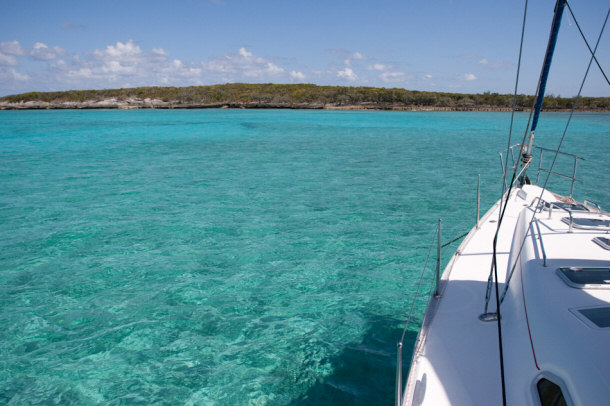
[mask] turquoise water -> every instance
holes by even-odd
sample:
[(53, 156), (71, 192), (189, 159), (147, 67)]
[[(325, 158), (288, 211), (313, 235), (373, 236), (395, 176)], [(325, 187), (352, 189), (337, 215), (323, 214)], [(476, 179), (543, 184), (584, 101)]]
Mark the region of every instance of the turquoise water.
[[(0, 404), (157, 404), (220, 405), (390, 404), (394, 389), (395, 348), (439, 217), (443, 217), (446, 240), (473, 227), (477, 174), (481, 173), (483, 209), (487, 209), (498, 198), (500, 166), (497, 152), (505, 148), (509, 113), (457, 113), (212, 110), (171, 111), (145, 110), (137, 111), (0, 111)], [(574, 118), (565, 148), (588, 159), (578, 167), (585, 184), (577, 184), (575, 197), (610, 205), (610, 115), (592, 114)], [(554, 148), (568, 115), (546, 114), (538, 129), (537, 143)], [(416, 307), (418, 319), (407, 334), (407, 361), (425, 305), (423, 300)], [(528, 115), (518, 115), (515, 138), (521, 138)]]

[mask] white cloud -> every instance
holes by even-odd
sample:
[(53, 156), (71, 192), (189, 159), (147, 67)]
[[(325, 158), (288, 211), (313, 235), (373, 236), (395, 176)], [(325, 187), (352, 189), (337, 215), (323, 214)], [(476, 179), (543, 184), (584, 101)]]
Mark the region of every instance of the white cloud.
[(15, 41), (5, 42), (0, 42), (0, 51), (4, 53), (4, 54), (13, 55), (25, 55), (26, 51), (20, 44), (18, 41), (14, 40)]
[(81, 78), (88, 79), (94, 78), (95, 76), (90, 68), (79, 68), (81, 69), (72, 70), (68, 70), (67, 75), (68, 78), (73, 78), (77, 79)]
[(10, 81), (12, 82), (16, 81), (23, 82), (30, 80), (30, 76), (26, 74), (18, 72), (13, 68), (8, 69), (0, 67), (0, 83), (4, 80)]
[(108, 45), (105, 50), (101, 51), (96, 49), (94, 52), (95, 57), (101, 60), (133, 60), (137, 59), (142, 53), (140, 47), (134, 44), (132, 39), (125, 43), (117, 42), (116, 45)]
[(12, 55), (7, 55), (1, 52), (0, 53), (0, 66), (14, 66), (18, 65), (18, 62), (16, 57)]
[(120, 61), (112, 60), (106, 62), (101, 68), (102, 72), (106, 73), (122, 75), (132, 75), (136, 73), (137, 69), (135, 65), (123, 65)]
[(247, 50), (243, 47), (239, 49), (239, 55), (245, 58), (250, 58), (254, 55), (250, 52), (246, 51)]
[(167, 60), (169, 56), (169, 55), (166, 51), (161, 48), (153, 48), (152, 51), (153, 55), (157, 57), (160, 60)]
[(34, 44), (33, 48), (30, 52), (30, 55), (36, 59), (45, 61), (55, 59), (66, 54), (66, 51), (62, 48), (58, 46), (53, 46), (55, 47), (49, 48), (45, 43), (38, 42)]
[(267, 72), (273, 75), (278, 74), (284, 72), (284, 69), (270, 62), (269, 62), (266, 64)]
[(80, 70), (83, 74), (88, 75), (95, 73), (95, 76), (105, 76), (109, 79), (114, 80), (120, 75), (136, 75), (138, 68), (146, 68), (141, 63), (142, 50), (130, 40), (127, 43), (117, 42), (116, 45), (109, 45), (103, 50), (94, 50), (93, 55), (97, 61), (89, 64), (87, 68)]
[(422, 77), (426, 80), (429, 80), (433, 78), (434, 77), (430, 74), (426, 74)]
[(304, 81), (305, 79), (305, 75), (301, 72), (300, 71), (298, 72), (293, 70), (293, 71), (290, 72), (290, 78), (296, 81)]
[(67, 63), (62, 59), (58, 59), (53, 63), (51, 65), (52, 68), (57, 69), (63, 69), (67, 67)]
[(470, 73), (467, 73), (460, 76), (461, 81), (462, 80), (469, 81), (473, 81), (477, 79), (477, 78), (474, 74)]
[(385, 71), (389, 69), (390, 69), (390, 67), (386, 65), (378, 63), (374, 63), (376, 64), (370, 65), (367, 68), (367, 70), (376, 71)]
[(26, 81), (30, 79), (29, 75), (20, 73), (15, 70), (16, 69), (11, 69), (11, 73), (14, 79), (20, 81)]
[(349, 81), (354, 81), (358, 80), (358, 76), (354, 73), (352, 69), (348, 67), (344, 67), (346, 68), (337, 72), (337, 76), (341, 78), (345, 79)]
[(234, 54), (230, 53), (220, 57), (215, 58), (207, 62), (201, 63), (205, 71), (213, 76), (219, 75), (223, 78), (230, 78), (229, 81), (238, 80), (245, 78), (257, 80), (263, 80), (278, 76), (284, 73), (285, 70), (281, 67), (264, 58), (256, 56), (243, 47), (239, 49), (238, 54)]
[(202, 69), (197, 67), (191, 66), (182, 62), (182, 61), (175, 58), (167, 68), (163, 69), (163, 71), (174, 75), (186, 78), (187, 77), (195, 78), (201, 75)]
[[(17, 66), (19, 61), (15, 56), (0, 51), (0, 91), (15, 90), (27, 91), (33, 88), (37, 90), (48, 90), (62, 88), (84, 88), (82, 89), (157, 85), (161, 84), (179, 86), (204, 84), (202, 78), (206, 72), (202, 64), (172, 59), (164, 49), (156, 47), (145, 51), (133, 41), (129, 40), (111, 44), (103, 48), (80, 54), (75, 54), (70, 58), (58, 58), (66, 53), (61, 47), (50, 47), (40, 41), (29, 51), (24, 51), (34, 59), (50, 62), (39, 66), (35, 72), (28, 72), (29, 76), (1, 65)], [(260, 64), (262, 70), (273, 75), (284, 70), (269, 61)], [(15, 53), (19, 53), (19, 43), (1, 43), (1, 47)], [(25, 80), (30, 80), (27, 88), (15, 83)], [(246, 58), (255, 58), (251, 56), (246, 53)]]
[(410, 79), (412, 79), (412, 75), (408, 75), (403, 72), (385, 72), (380, 75), (380, 77), (383, 81), (387, 83), (390, 82), (404, 82)]
[(61, 59), (51, 65), (51, 69), (55, 73), (57, 81), (85, 88), (114, 86), (119, 87), (125, 87), (131, 84), (138, 86), (156, 84), (160, 82), (178, 84), (183, 77), (193, 75), (192, 64), (184, 65), (178, 59), (168, 63), (169, 54), (161, 48), (154, 48), (149, 52), (145, 52), (131, 40), (124, 42), (117, 42), (102, 49), (97, 49), (92, 52), (81, 56), (76, 54), (69, 63)]
[[(145, 52), (131, 40), (124, 42), (118, 42), (113, 45), (109, 45), (103, 50), (94, 50), (90, 57), (84, 59), (76, 56), (67, 71), (67, 77), (71, 78), (96, 79), (103, 81), (114, 82), (121, 80), (127, 80), (128, 76), (135, 80), (146, 82), (157, 75), (172, 69), (174, 74), (181, 75), (186, 68), (166, 63), (170, 55), (161, 48), (153, 48), (151, 52)], [(65, 64), (56, 64), (55, 67), (61, 70), (66, 70)]]
[(500, 69), (509, 68), (513, 65), (511, 63), (502, 61), (490, 61), (485, 58), (481, 58), (478, 63), (492, 69)]
[[(361, 60), (366, 59), (366, 56), (360, 53), (360, 52), (357, 52), (350, 54), (345, 58), (343, 62), (344, 62), (345, 66), (351, 66), (352, 59), (353, 60)], [(336, 50), (333, 52), (338, 53), (347, 53), (347, 51), (340, 50)]]
[(218, 73), (225, 74), (230, 73), (234, 73), (238, 70), (229, 61), (225, 61), (221, 59), (219, 60), (214, 60), (207, 62), (203, 63), (203, 65), (207, 71), (214, 73)]
[[(306, 70), (295, 61), (285, 60), (286, 66), (272, 58), (260, 56), (247, 47), (238, 47), (233, 51), (201, 61), (194, 61), (172, 58), (169, 52), (159, 47), (147, 48), (131, 39), (108, 44), (99, 48), (65, 57), (66, 51), (59, 47), (52, 47), (38, 41), (33, 48), (23, 50), (18, 41), (0, 43), (0, 50), (7, 50), (12, 53), (0, 52), (0, 91), (14, 90), (50, 90), (74, 88), (115, 88), (133, 86), (152, 86), (157, 85), (182, 86), (234, 82), (265, 83), (302, 83), (306, 81), (331, 84), (341, 82), (357, 85), (364, 83), (399, 83), (411, 80), (413, 76), (399, 71), (390, 64), (380, 63), (360, 52), (334, 51), (342, 57), (324, 69)], [(30, 70), (16, 69), (21, 61), (19, 53), (44, 61), (44, 64), (28, 65)], [(341, 64), (345, 59), (350, 65)]]

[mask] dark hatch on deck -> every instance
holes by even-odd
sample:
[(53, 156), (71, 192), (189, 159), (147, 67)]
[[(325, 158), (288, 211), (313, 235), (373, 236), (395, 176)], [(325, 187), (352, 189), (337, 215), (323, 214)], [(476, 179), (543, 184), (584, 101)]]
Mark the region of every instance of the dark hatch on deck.
[(579, 309), (578, 311), (584, 316), (600, 328), (605, 328), (610, 327), (610, 307), (596, 307), (598, 308)]
[[(553, 202), (553, 207), (557, 207), (574, 212), (590, 212), (590, 211), (584, 204), (578, 203)], [(545, 202), (544, 205), (546, 210), (550, 207), (551, 203)]]
[(559, 276), (563, 279), (565, 283), (572, 287), (579, 288), (610, 288), (610, 267), (600, 268), (563, 267), (558, 270)]
[(610, 250), (610, 238), (600, 237), (596, 237), (592, 240), (606, 250)]
[[(606, 219), (601, 219), (585, 218), (573, 217), (572, 222), (574, 228), (591, 229), (606, 229), (610, 227), (610, 220)], [(566, 217), (561, 219), (565, 224), (570, 224), (570, 218)]]

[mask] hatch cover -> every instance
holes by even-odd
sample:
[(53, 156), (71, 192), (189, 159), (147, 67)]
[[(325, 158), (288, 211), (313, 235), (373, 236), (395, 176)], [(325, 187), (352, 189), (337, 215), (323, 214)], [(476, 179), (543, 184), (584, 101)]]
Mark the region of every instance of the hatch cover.
[(563, 267), (558, 269), (557, 273), (564, 281), (568, 285), (575, 288), (586, 289), (610, 289), (610, 267), (602, 267), (598, 268), (588, 267)]
[(584, 316), (599, 328), (606, 328), (610, 327), (610, 307), (598, 307), (594, 308), (579, 309), (578, 312)]
[[(610, 220), (608, 219), (589, 218), (581, 217), (574, 217), (572, 220), (572, 225), (574, 228), (585, 229), (601, 229), (605, 230), (610, 228)], [(569, 225), (570, 223), (570, 217), (565, 217), (561, 219), (565, 223)]]

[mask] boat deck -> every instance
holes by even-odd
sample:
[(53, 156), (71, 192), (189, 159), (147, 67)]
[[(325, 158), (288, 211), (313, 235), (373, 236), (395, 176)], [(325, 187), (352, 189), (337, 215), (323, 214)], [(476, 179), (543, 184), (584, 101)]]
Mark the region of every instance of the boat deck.
[[(484, 322), (478, 318), (484, 311), (487, 282), (491, 268), (492, 246), (499, 214), (498, 202), (481, 220), (479, 229), (473, 229), (458, 249), (443, 273), (440, 286), (440, 297), (431, 299), (417, 344), (404, 399), (405, 405), (489, 405), (502, 403), (501, 384), (497, 323), (493, 321)], [(529, 194), (520, 189), (513, 192), (498, 238), (497, 253), (498, 277), (501, 283), (499, 289), (501, 295), (505, 280), (515, 225), (523, 208), (530, 205), (540, 194), (541, 188), (531, 187)], [(495, 294), (492, 290), (488, 312), (495, 312)], [(545, 191), (542, 198), (546, 201), (552, 202), (556, 200), (553, 194)]]

